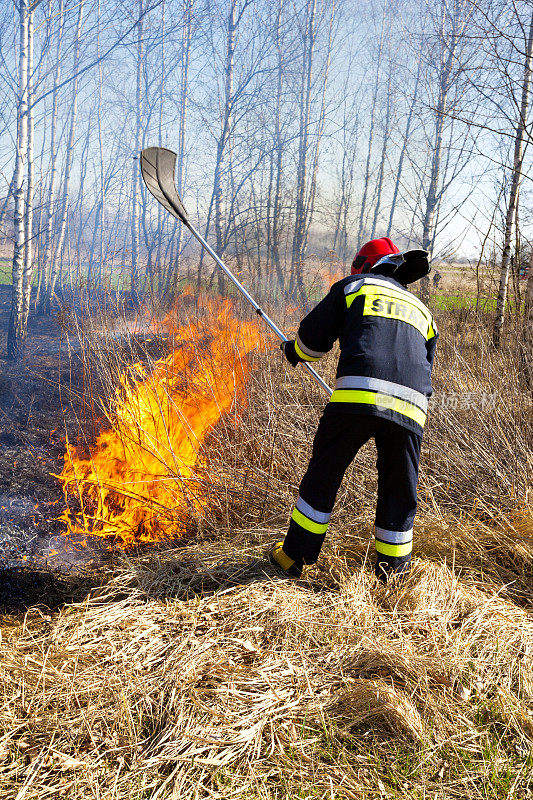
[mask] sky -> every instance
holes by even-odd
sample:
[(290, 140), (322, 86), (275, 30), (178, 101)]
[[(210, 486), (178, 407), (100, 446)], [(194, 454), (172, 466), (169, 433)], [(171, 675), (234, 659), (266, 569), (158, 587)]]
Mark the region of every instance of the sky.
[[(399, 204), (392, 233), (403, 245), (420, 243), (421, 220), (434, 142), (435, 106), (438, 95), (438, 47), (433, 38), (424, 2), (337, 2), (329, 49), (331, 0), (320, 0), (309, 125), (311, 147), (321, 129), (315, 212), (309, 246), (327, 252), (332, 246), (333, 222), (340, 195), (339, 175), (345, 150), (354, 170), (349, 219), (349, 249), (354, 250), (371, 132), (372, 138), (367, 219), (371, 220), (382, 156), (385, 151), (381, 213), (377, 233), (384, 235), (410, 108), (415, 107), (403, 165)], [(69, 236), (86, 243), (91, 239), (103, 165), (107, 188), (105, 236), (127, 255), (137, 114), (135, 87), (138, 29), (134, 24), (138, 3), (85, 1), (80, 54), (75, 145), (70, 186)], [(491, 119), (491, 100), (480, 100), (471, 86), (458, 101), (458, 120), (446, 119), (441, 179), (447, 181), (459, 163), (458, 174), (446, 189), (441, 206), (435, 256), (477, 258), (492, 220), (500, 230), (510, 172), (500, 166), (509, 162), (512, 140), (469, 126), (462, 121)], [(224, 197), (226, 214), (237, 185), (243, 182), (235, 201), (239, 209), (248, 209), (254, 195), (266, 196), (274, 122), (277, 54), (274, 37), (275, 4), (258, 0), (245, 9), (236, 42), (234, 90), (242, 91), (235, 104), (231, 142), (231, 172), (225, 162)], [(212, 191), (223, 98), (227, 0), (195, 0), (189, 81), (184, 201), (200, 226), (205, 226)], [(151, 10), (143, 20), (143, 145), (159, 144), (177, 149), (182, 36), (181, 2), (150, 0)], [(47, 34), (57, 35), (58, 3), (51, 3), (52, 15), (43, 3), (36, 13), (36, 93), (41, 98), (35, 108), (36, 209), (46, 208), (50, 177), (51, 89), (56, 60), (55, 40), (47, 51)], [(286, 3), (281, 42), (285, 67), (282, 121), (286, 142), (283, 171), (285, 209), (293, 208), (299, 141), (298, 93), (300, 85), (304, 0)], [(17, 29), (12, 9), (4, 6), (0, 28), (2, 55), (0, 66), (0, 177), (4, 196), (13, 171), (16, 122)], [(64, 175), (73, 102), (73, 63), (79, 3), (68, 2), (64, 18), (60, 80), (66, 82), (59, 94), (58, 157)], [(521, 225), (524, 237), (530, 236), (530, 180), (527, 176), (522, 189)], [(467, 36), (465, 40), (466, 64), (478, 64), (480, 56)], [(419, 57), (423, 60), (421, 81), (414, 91)], [(323, 75), (327, 63), (328, 79), (322, 108)], [(152, 205), (146, 211), (153, 224), (157, 213)], [(527, 151), (525, 173), (529, 171), (530, 155)], [(382, 148), (388, 122), (387, 147)], [(99, 65), (93, 62), (108, 52)]]

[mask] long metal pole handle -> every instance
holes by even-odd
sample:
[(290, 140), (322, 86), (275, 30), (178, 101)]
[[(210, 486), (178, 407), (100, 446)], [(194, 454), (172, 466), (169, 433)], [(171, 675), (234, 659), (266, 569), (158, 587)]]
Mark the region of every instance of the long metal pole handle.
[[(201, 235), (188, 221), (184, 222), (194, 236), (207, 251), (236, 287), (276, 335), (283, 343), (289, 340), (280, 329), (261, 308), (245, 288), (238, 280)], [(333, 391), (329, 386), (313, 368), (306, 362), (302, 362), (304, 367), (308, 372), (328, 395), (331, 396)]]

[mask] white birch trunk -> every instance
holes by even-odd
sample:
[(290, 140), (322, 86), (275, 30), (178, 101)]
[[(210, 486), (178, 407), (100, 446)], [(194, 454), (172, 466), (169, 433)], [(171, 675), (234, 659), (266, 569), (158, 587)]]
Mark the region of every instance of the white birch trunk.
[[(215, 228), (217, 250), (221, 256), (225, 250), (226, 240), (223, 219), (222, 181), (227, 145), (230, 137), (232, 125), (233, 97), (234, 63), (236, 40), (237, 8), (237, 0), (230, 0), (227, 29), (225, 75), (224, 104), (222, 111), (221, 130), (217, 145), (217, 154), (215, 168), (213, 192), (214, 204)], [(222, 271), (218, 271), (218, 285), (219, 293), (223, 294), (224, 280)]]
[(389, 238), (392, 231), (394, 215), (398, 198), (401, 181), (404, 160), (407, 150), (412, 120), (414, 115), (414, 110), (416, 105), (421, 72), (422, 60), (420, 57), (418, 64), (417, 72), (412, 101), (410, 107), (405, 130), (404, 139), (398, 163), (394, 189), (386, 235)]
[(279, 0), (276, 28), (277, 72), (276, 107), (273, 164), (275, 168), (275, 183), (270, 236), (272, 241), (270, 242), (272, 259), (276, 272), (278, 285), (281, 292), (285, 290), (285, 276), (281, 267), (280, 248), (281, 228), (282, 194), (283, 156), (284, 145), (282, 135), (281, 111), (283, 99), (284, 77), (284, 53), (281, 35), (281, 29), (283, 10), (283, 0)]
[(25, 226), (25, 239), (23, 277), (23, 323), (24, 337), (26, 334), (30, 303), (33, 272), (33, 212), (34, 190), (34, 111), (32, 107), (33, 97), (33, 46), (34, 28), (33, 24), (34, 14), (33, 8), (28, 14), (28, 48), (27, 71), (28, 123), (27, 180)]
[(387, 89), (387, 101), (386, 108), (385, 127), (383, 137), (383, 143), (379, 167), (376, 194), (376, 199), (370, 239), (374, 239), (376, 234), (380, 210), (386, 155), (389, 138), (390, 117), (392, 102), (391, 92), (392, 86), (392, 66), (390, 71)]
[[(91, 246), (88, 262), (87, 287), (99, 288), (102, 280), (102, 272), (104, 260), (104, 234), (106, 189), (102, 115), (103, 91), (103, 66), (99, 62), (98, 69), (97, 131), (98, 129), (100, 198), (97, 204)], [(100, 58), (101, 48), (100, 44), (101, 34), (100, 26), (101, 2), (97, 1), (97, 42), (96, 46), (97, 58)], [(97, 241), (98, 243), (98, 256), (97, 253)], [(97, 261), (97, 267), (94, 266)]]
[(23, 321), (23, 277), (25, 234), (25, 206), (26, 202), (24, 182), (24, 168), (27, 160), (28, 142), (28, 96), (27, 75), (29, 35), (28, 25), (29, 21), (29, 0), (19, 0), (19, 13), (18, 17), (19, 35), (18, 91), (17, 104), (17, 134), (15, 160), (14, 201), (14, 249), (12, 271), (12, 301), (7, 340), (7, 357), (15, 361), (21, 354), (25, 336)]
[[(165, 102), (166, 84), (166, 0), (162, 0), (161, 5), (161, 37), (160, 41), (161, 63), (160, 94), (158, 129), (158, 146), (163, 146), (163, 123)], [(163, 220), (166, 220), (166, 215), (164, 215), (162, 206), (158, 202), (157, 207), (157, 236), (155, 262), (159, 290), (164, 294), (169, 290), (170, 271), (167, 271), (162, 262), (163, 228)], [(180, 230), (182, 226), (178, 224), (177, 228)]]
[[(183, 19), (180, 88), (180, 112), (178, 142), (178, 156), (176, 172), (176, 182), (179, 195), (182, 196), (184, 175), (186, 136), (188, 105), (189, 77), (189, 70), (192, 34), (193, 6), (195, 0), (183, 0)], [(179, 275), (181, 261), (181, 255), (183, 231), (183, 226), (179, 224), (177, 232), (177, 248), (176, 271)]]
[(139, 260), (140, 238), (140, 171), (138, 158), (142, 148), (143, 105), (142, 100), (143, 50), (143, 0), (139, 0), (138, 5), (139, 22), (137, 27), (138, 31), (138, 36), (136, 60), (136, 108), (135, 131), (135, 155), (133, 162), (132, 182), (133, 186), (132, 203), (131, 236), (131, 299), (136, 306), (139, 301)]
[[(422, 244), (423, 249), (427, 250), (431, 259), (435, 237), (435, 216), (440, 199), (439, 184), (441, 173), (444, 128), (448, 106), (448, 98), (452, 82), (452, 77), (457, 49), (465, 22), (465, 18), (461, 21), (460, 17), (463, 10), (460, 4), (451, 10), (452, 18), (452, 27), (449, 40), (446, 46), (447, 53), (440, 67), (438, 100), (435, 110), (435, 130), (429, 182), (423, 219)], [(429, 302), (429, 277), (425, 276), (420, 282), (420, 296), (425, 303)], [(444, 42), (445, 33), (442, 29), (441, 36)]]
[[(72, 108), (68, 142), (67, 144), (65, 168), (63, 178), (63, 186), (61, 212), (58, 239), (52, 255), (50, 280), (47, 289), (45, 299), (45, 313), (49, 314), (51, 310), (51, 303), (60, 271), (62, 260), (69, 208), (69, 198), (70, 180), (74, 153), (77, 116), (78, 92), (78, 77), (73, 80), (72, 87), (71, 104)], [(79, 1), (75, 41), (75, 47), (73, 67), (73, 73), (77, 74), (79, 67), (81, 38), (84, 10), (84, 0)]]
[[(342, 145), (341, 149), (342, 159), (339, 171), (339, 186), (338, 190), (339, 196), (335, 213), (335, 227), (332, 248), (340, 257), (343, 261), (347, 259), (348, 227), (348, 222), (352, 199), (356, 161), (356, 147), (357, 135), (359, 127), (358, 114), (354, 113), (355, 107), (354, 100), (343, 103)], [(346, 80), (343, 93), (347, 96), (350, 90), (350, 81)]]
[[(42, 278), (43, 282), (38, 310), (39, 315), (45, 313), (47, 297), (51, 275), (51, 266), (53, 251), (53, 226), (56, 204), (56, 191), (58, 164), (57, 132), (58, 122), (59, 96), (58, 86), (60, 81), (61, 69), (61, 55), (64, 21), (64, 1), (60, 0), (58, 11), (58, 22), (56, 60), (53, 81), (53, 87), (51, 121), (50, 158), (50, 181), (47, 216), (46, 220), (44, 253), (42, 269)], [(51, 17), (51, 2), (50, 2), (48, 12)]]
[(357, 249), (359, 250), (362, 245), (363, 235), (366, 217), (366, 207), (369, 188), (373, 145), (375, 129), (375, 113), (377, 105), (379, 90), (379, 82), (383, 49), (383, 44), (385, 21), (385, 7), (384, 9), (378, 51), (376, 55), (377, 62), (376, 69), (376, 77), (373, 95), (371, 103), (368, 146), (363, 185), (363, 193), (360, 210), (357, 241)]
[(300, 91), (300, 114), (298, 160), (296, 184), (296, 199), (294, 231), (292, 249), (292, 268), (291, 289), (293, 293), (296, 286), (301, 301), (306, 304), (307, 300), (303, 277), (303, 249), (306, 225), (305, 203), (307, 184), (307, 169), (311, 97), (311, 93), (313, 70), (313, 60), (316, 35), (315, 21), (317, 4), (316, 0), (307, 0), (306, 9), (306, 27), (304, 37), (304, 44), (302, 73)]
[(325, 124), (326, 112), (326, 101), (331, 59), (333, 30), (333, 26), (335, 14), (335, 0), (331, 2), (331, 12), (329, 28), (326, 61), (323, 73), (323, 77), (321, 101), (318, 128), (316, 135), (316, 142), (313, 157), (313, 164), (311, 174), (309, 193), (305, 207), (305, 225), (304, 240), (302, 244), (303, 251), (307, 246), (309, 231), (314, 215), (314, 207), (316, 195), (320, 149), (323, 132)]
[(500, 275), (500, 283), (493, 332), (493, 342), (495, 347), (499, 347), (501, 343), (501, 336), (505, 315), (511, 258), (511, 245), (513, 226), (517, 212), (517, 206), (520, 183), (523, 176), (522, 171), (524, 152), (524, 136), (529, 107), (529, 99), (531, 79), (533, 44), (533, 13), (530, 22), (524, 65), (524, 71), (519, 119), (516, 128), (512, 178), (506, 217), (503, 248)]

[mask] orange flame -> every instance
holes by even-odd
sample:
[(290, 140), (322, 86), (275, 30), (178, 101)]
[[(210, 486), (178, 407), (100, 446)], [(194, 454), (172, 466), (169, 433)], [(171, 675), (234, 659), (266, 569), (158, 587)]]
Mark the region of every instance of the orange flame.
[(156, 361), (151, 370), (138, 363), (128, 374), (123, 374), (108, 411), (109, 429), (101, 431), (89, 458), (68, 443), (60, 478), (67, 503), (75, 497), (81, 510), (64, 512), (62, 518), (67, 524), (67, 534), (80, 534), (114, 538), (114, 543), (125, 548), (136, 543), (160, 541), (184, 533), (191, 516), (200, 514), (207, 502), (202, 483), (204, 463), (201, 450), (205, 437), (224, 413), (230, 410), (236, 396), (242, 397), (248, 370), (244, 355), (262, 344), (258, 323), (237, 321), (228, 302), (208, 302), (203, 318), (176, 328), (172, 317), (163, 320), (174, 346), (171, 354)]
[(325, 283), (328, 290), (333, 286), (333, 284), (347, 276), (348, 272), (342, 268), (337, 268), (334, 272), (330, 272), (324, 276)]

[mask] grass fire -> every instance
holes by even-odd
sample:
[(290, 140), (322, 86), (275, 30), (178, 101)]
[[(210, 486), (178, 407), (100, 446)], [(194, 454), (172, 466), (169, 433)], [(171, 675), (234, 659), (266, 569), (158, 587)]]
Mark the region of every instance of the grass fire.
[(121, 547), (172, 539), (186, 531), (192, 517), (198, 516), (209, 501), (202, 447), (206, 435), (243, 395), (248, 371), (247, 354), (263, 342), (256, 321), (240, 321), (233, 315), (231, 301), (205, 301), (201, 315), (181, 326), (176, 325), (176, 312), (169, 312), (159, 327), (171, 352), (148, 366), (138, 362), (120, 376), (120, 382), (108, 404), (106, 424), (87, 456), (67, 443), (64, 466), (60, 476), (67, 500), (80, 506), (76, 512), (65, 511), (63, 518), (68, 526), (68, 533), (102, 537)]
[(178, 0), (16, 0), (0, 3), (0, 425), (0, 800), (533, 800), (533, 100), (533, 5), (531, 0), (367, 0)]
[[(4, 526), (39, 523), (38, 546), (3, 575), (1, 631), (0, 788), (6, 799), (109, 797), (118, 800), (183, 797), (316, 798), (454, 797), (467, 786), (471, 798), (529, 797), (533, 781), (533, 636), (532, 607), (533, 519), (531, 509), (531, 398), (524, 390), (519, 338), (509, 330), (501, 350), (493, 349), (487, 314), (455, 307), (434, 309), (441, 340), (434, 375), (435, 396), (424, 435), (412, 570), (400, 585), (381, 585), (371, 570), (376, 489), (375, 446), (366, 444), (344, 478), (321, 557), (300, 579), (280, 578), (265, 559), (267, 545), (283, 537), (327, 395), (309, 376), (284, 364), (282, 352), (264, 334), (259, 318), (236, 299), (202, 301), (185, 293), (170, 311), (114, 309), (71, 316), (68, 330), (36, 329), (32, 371), (17, 374), (18, 397), (40, 397), (34, 432), (27, 428), (27, 402), (12, 405), (30, 442), (9, 450), (6, 472), (16, 460), (18, 493), (31, 497), (37, 480), (41, 494), (25, 504), (3, 501)], [(102, 547), (113, 559), (92, 562), (66, 558), (84, 542), (84, 557)], [(339, 351), (335, 349), (319, 365), (325, 382), (332, 385)], [(300, 312), (295, 307), (283, 321), (284, 330), (296, 330)], [(42, 353), (60, 347), (61, 336), (68, 349), (47, 363)], [(62, 516), (57, 512), (62, 490), (69, 503)], [(50, 571), (61, 556), (61, 572)], [(270, 313), (284, 311), (271, 301)]]

